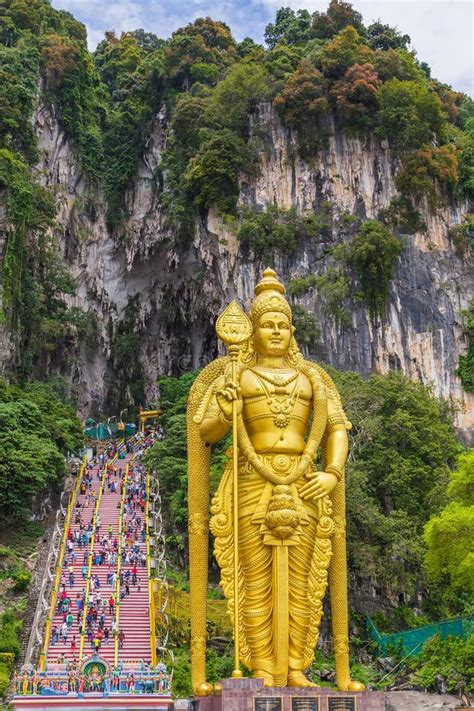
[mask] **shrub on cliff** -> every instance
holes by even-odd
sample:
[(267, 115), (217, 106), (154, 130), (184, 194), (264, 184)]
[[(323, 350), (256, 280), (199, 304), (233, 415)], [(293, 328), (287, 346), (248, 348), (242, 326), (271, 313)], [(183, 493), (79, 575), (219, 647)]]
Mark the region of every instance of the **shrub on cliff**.
[(2, 311), (0, 317), (11, 328), (16, 373), (21, 380), (48, 375), (50, 362), (56, 358), (60, 358), (67, 346), (78, 340), (77, 320), (82, 310), (67, 307), (65, 296), (75, 294), (75, 284), (60, 255), (55, 235), (51, 230), (56, 212), (55, 198), (53, 193), (35, 181), (27, 165), (8, 150), (0, 148), (0, 188), (4, 190), (5, 208), (10, 227), (6, 235), (6, 244), (1, 268), (2, 286)]
[(370, 220), (363, 224), (359, 233), (350, 244), (348, 251), (348, 261), (358, 274), (363, 295), (372, 316), (382, 315), (389, 292), (389, 286), (394, 267), (403, 249), (403, 244), (400, 239), (396, 237), (381, 223), (375, 220)]
[(474, 392), (474, 298), (470, 303), (469, 308), (461, 314), (464, 326), (464, 331), (467, 342), (467, 350), (465, 354), (460, 355), (459, 360), (459, 364), (457, 374), (461, 380), (464, 388), (467, 392)]
[(448, 188), (453, 192), (459, 180), (457, 151), (452, 143), (437, 147), (428, 145), (404, 157), (402, 167), (395, 180), (395, 184), (402, 195), (412, 198), (417, 204), (426, 196), (433, 211), (441, 201), (440, 188)]
[(249, 209), (243, 211), (237, 237), (245, 252), (252, 255), (258, 259), (272, 262), (275, 253), (290, 255), (294, 253), (302, 241), (316, 238), (325, 224), (325, 216), (320, 216), (309, 213), (298, 215), (295, 209), (284, 210), (270, 204), (264, 211)]

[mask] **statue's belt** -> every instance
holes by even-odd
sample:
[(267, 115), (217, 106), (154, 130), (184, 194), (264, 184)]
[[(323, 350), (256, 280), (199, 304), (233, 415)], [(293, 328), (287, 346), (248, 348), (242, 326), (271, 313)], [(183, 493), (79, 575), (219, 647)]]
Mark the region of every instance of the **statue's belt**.
[[(301, 457), (297, 455), (278, 454), (260, 454), (261, 460), (264, 466), (283, 479), (288, 478), (290, 483), (275, 484), (267, 479), (265, 483), (257, 505), (242, 507), (238, 517), (251, 516), (251, 522), (260, 526), (260, 532), (263, 536), (263, 542), (268, 545), (297, 545), (303, 532), (302, 527), (308, 525), (311, 518), (318, 518), (318, 509), (311, 504), (305, 506), (299, 495), (294, 475)], [(262, 476), (243, 457), (239, 462), (240, 470), (244, 472), (241, 480), (244, 484), (247, 475), (251, 486), (251, 480), (262, 482)]]

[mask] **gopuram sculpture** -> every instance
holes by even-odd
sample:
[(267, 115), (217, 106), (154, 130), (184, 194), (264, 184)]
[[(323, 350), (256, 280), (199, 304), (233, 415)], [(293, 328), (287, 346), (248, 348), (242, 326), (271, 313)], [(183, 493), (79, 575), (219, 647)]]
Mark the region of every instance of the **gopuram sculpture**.
[[(284, 296), (284, 288), (271, 268), (264, 271), (248, 315), (233, 301), (219, 318), (215, 329), (228, 348), (229, 355), (212, 361), (198, 376), (190, 392), (188, 403), (189, 515), (192, 685), (196, 694), (205, 695), (212, 691), (205, 674), (207, 579), (209, 527), (214, 537), (214, 553), (221, 570), (221, 582), (234, 628), (235, 659), (233, 677), (241, 676), (239, 665), (243, 663), (268, 686), (314, 686), (303, 673), (311, 663), (318, 638), (326, 588), (329, 581), (333, 644), (338, 689), (345, 691), (362, 691), (365, 686), (350, 679), (349, 661), (344, 474), (350, 425), (345, 415), (337, 389), (328, 374), (320, 366), (303, 358), (295, 340), (291, 308)], [(233, 430), (233, 446), (228, 452), (229, 460), (209, 511), (209, 475), (211, 446), (227, 435)]]

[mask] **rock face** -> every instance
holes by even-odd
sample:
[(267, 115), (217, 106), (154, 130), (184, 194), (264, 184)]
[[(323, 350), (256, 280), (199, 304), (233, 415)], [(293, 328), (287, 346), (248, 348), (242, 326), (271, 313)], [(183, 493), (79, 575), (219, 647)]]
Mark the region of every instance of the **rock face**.
[[(241, 253), (234, 228), (211, 210), (204, 221), (197, 223), (193, 243), (185, 247), (176, 244), (162, 207), (161, 190), (153, 179), (167, 140), (167, 120), (164, 111), (155, 117), (141, 160), (138, 175), (126, 196), (129, 217), (118, 233), (111, 233), (106, 226), (104, 194), (89, 185), (51, 107), (39, 106), (33, 119), (40, 151), (39, 172), (44, 183), (55, 188), (59, 202), (60, 240), (63, 254), (79, 286), (72, 303), (96, 314), (99, 337), (96, 349), (78, 348), (67, 376), (77, 385), (82, 415), (98, 410), (110, 397), (123, 375), (115, 368), (111, 344), (113, 331), (127, 313), (127, 306), (134, 305), (133, 328), (140, 338), (136, 360), (143, 376), (145, 396), (149, 403), (157, 397), (156, 379), (159, 374), (176, 373), (202, 365), (218, 353), (213, 324), (224, 304), (235, 296), (247, 305), (264, 266)], [(460, 314), (474, 292), (474, 274), (467, 261), (457, 257), (447, 232), (450, 225), (461, 223), (468, 206), (447, 201), (435, 215), (422, 211), (427, 230), (409, 237), (394, 274), (384, 318), (374, 323), (362, 301), (350, 298), (345, 305), (350, 315), (348, 323), (340, 323), (324, 309), (318, 294), (310, 291), (300, 301), (321, 325), (321, 338), (308, 353), (339, 368), (356, 370), (363, 375), (397, 369), (425, 383), (432, 383), (436, 394), (452, 398), (458, 408), (457, 424), (467, 440), (473, 437), (474, 400), (464, 392), (455, 373), (460, 352), (465, 350)], [(276, 269), (285, 283), (297, 276), (324, 273), (333, 262), (327, 249), (351, 237), (350, 214), (363, 219), (375, 218), (396, 193), (394, 178), (398, 165), (387, 146), (374, 138), (366, 143), (334, 131), (328, 148), (316, 157), (311, 166), (297, 157), (294, 140), (283, 128), (270, 104), (261, 104), (252, 124), (266, 134), (260, 176), (251, 183), (241, 181), (240, 206), (263, 208), (268, 205), (329, 214), (329, 222), (318, 240), (303, 242), (291, 258), (275, 258)], [(0, 337), (4, 365), (8, 363), (8, 340), (4, 332)]]

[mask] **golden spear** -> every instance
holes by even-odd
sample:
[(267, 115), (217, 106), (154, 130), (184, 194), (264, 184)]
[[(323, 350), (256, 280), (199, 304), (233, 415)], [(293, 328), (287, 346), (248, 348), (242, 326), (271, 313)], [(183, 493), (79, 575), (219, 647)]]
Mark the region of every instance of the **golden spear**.
[[(238, 678), (243, 677), (240, 669), (239, 628), (239, 588), (238, 584), (239, 576), (238, 525), (238, 452), (237, 429), (237, 404), (235, 399), (232, 399), (232, 443), (233, 465), (233, 517), (234, 539), (234, 669), (231, 677)], [(220, 340), (226, 344), (231, 358), (231, 375), (233, 385), (237, 386), (237, 363), (240, 344), (248, 340), (252, 333), (252, 324), (237, 302), (233, 300), (219, 317), (216, 323), (216, 332)]]

